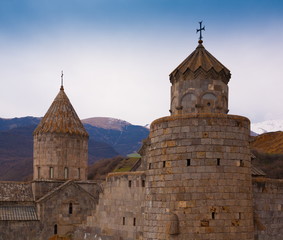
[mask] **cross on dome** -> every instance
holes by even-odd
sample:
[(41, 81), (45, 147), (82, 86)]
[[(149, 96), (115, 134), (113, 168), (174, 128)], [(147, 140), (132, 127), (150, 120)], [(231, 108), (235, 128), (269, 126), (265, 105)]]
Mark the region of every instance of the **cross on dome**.
[(63, 73), (63, 69), (61, 72), (61, 86), (60, 90), (64, 90), (63, 83), (63, 78), (64, 74)]
[(205, 26), (202, 27), (202, 21), (200, 21), (199, 24), (200, 24), (200, 28), (198, 29), (196, 29), (196, 33), (200, 32), (199, 39), (199, 43), (200, 43), (204, 42), (202, 40), (203, 37), (202, 36), (202, 31), (205, 31)]

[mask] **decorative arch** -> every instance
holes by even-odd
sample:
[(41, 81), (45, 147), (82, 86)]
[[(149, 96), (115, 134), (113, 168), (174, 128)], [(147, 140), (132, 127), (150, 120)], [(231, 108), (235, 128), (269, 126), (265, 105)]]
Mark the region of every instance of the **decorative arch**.
[(210, 92), (206, 92), (202, 94), (201, 97), (201, 103), (205, 108), (209, 107), (208, 108), (214, 107), (217, 100), (217, 96), (214, 93)]
[(181, 98), (181, 105), (185, 111), (187, 110), (191, 111), (191, 108), (195, 106), (197, 102), (197, 96), (193, 93), (195, 92), (191, 92), (189, 91), (185, 93)]
[(215, 94), (211, 92), (205, 92), (201, 97), (202, 99), (209, 100), (214, 100), (214, 102), (217, 98)]

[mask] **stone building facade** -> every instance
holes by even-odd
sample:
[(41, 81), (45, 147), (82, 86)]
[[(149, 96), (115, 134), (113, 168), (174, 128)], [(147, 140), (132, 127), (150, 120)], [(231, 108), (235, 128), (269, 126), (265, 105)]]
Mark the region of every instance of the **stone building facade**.
[(237, 240), (283, 240), (283, 180), (266, 179), (262, 172), (252, 166), (249, 144), (250, 128), (250, 121), (243, 116), (228, 115), (228, 83), (231, 76), (230, 71), (206, 50), (200, 40), (196, 50), (190, 55), (170, 74), (171, 90), (170, 116), (158, 119), (151, 124), (150, 133), (139, 152), (142, 156), (130, 172), (118, 173), (110, 173), (104, 183), (86, 180), (88, 135), (80, 121), (62, 87), (59, 93), (34, 133), (34, 177), (32, 182), (0, 182), (0, 240), (13, 239), (34, 240), (59, 239), (94, 240)]

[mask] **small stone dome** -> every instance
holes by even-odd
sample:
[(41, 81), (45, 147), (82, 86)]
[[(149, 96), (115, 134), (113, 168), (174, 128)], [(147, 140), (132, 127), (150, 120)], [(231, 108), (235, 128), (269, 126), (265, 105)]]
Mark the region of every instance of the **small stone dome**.
[(196, 50), (191, 53), (170, 75), (170, 79), (171, 83), (179, 81), (181, 75), (187, 75), (182, 77), (186, 79), (186, 76), (191, 79), (197, 78), (200, 72), (208, 74), (213, 74), (214, 78), (221, 79), (227, 85), (231, 77), (230, 71), (222, 64), (211, 54), (206, 50), (202, 44), (202, 41), (200, 40)]

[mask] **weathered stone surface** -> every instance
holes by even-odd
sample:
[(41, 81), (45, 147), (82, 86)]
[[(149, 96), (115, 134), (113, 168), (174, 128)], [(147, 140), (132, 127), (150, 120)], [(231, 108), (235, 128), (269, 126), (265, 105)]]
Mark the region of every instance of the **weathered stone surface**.
[[(173, 212), (182, 220), (178, 236), (179, 240), (193, 239), (196, 233), (199, 239), (207, 239), (209, 233), (209, 239), (225, 239), (229, 234), (229, 239), (253, 239), (253, 218), (250, 163), (249, 142), (249, 120), (244, 117), (220, 114), (186, 114), (158, 119), (152, 123), (150, 136), (154, 138), (149, 151), (150, 155), (147, 159), (148, 165), (151, 164), (151, 169), (146, 170), (147, 176), (153, 176), (147, 178), (148, 184), (146, 188), (147, 194), (152, 196), (145, 200), (145, 216), (144, 237), (148, 240), (153, 233), (155, 239), (166, 239), (165, 233), (169, 226), (164, 217), (168, 211)], [(154, 133), (156, 129), (160, 129), (164, 122), (168, 123), (167, 127), (173, 129), (164, 132), (176, 132), (176, 134), (171, 134), (170, 138), (166, 140)], [(185, 139), (178, 135), (174, 128), (190, 129), (194, 126), (197, 134), (188, 135)], [(161, 148), (169, 159), (174, 159), (174, 161), (162, 161), (157, 157)], [(172, 148), (168, 147), (168, 142), (174, 142), (178, 144)], [(203, 124), (209, 124), (210, 128), (203, 129)], [(244, 162), (243, 167), (237, 164), (240, 160)], [(182, 157), (178, 159), (173, 157), (180, 153)], [(234, 237), (230, 235), (231, 231), (237, 233)], [(158, 228), (152, 228), (153, 221)], [(221, 210), (229, 208), (229, 213)], [(187, 147), (177, 147), (186, 146), (187, 143), (192, 144)], [(221, 225), (224, 221), (229, 224)], [(156, 223), (153, 219), (159, 219)]]
[(253, 179), (254, 209), (255, 235), (255, 240), (276, 240), (283, 239), (283, 180), (270, 179), (258, 178)]

